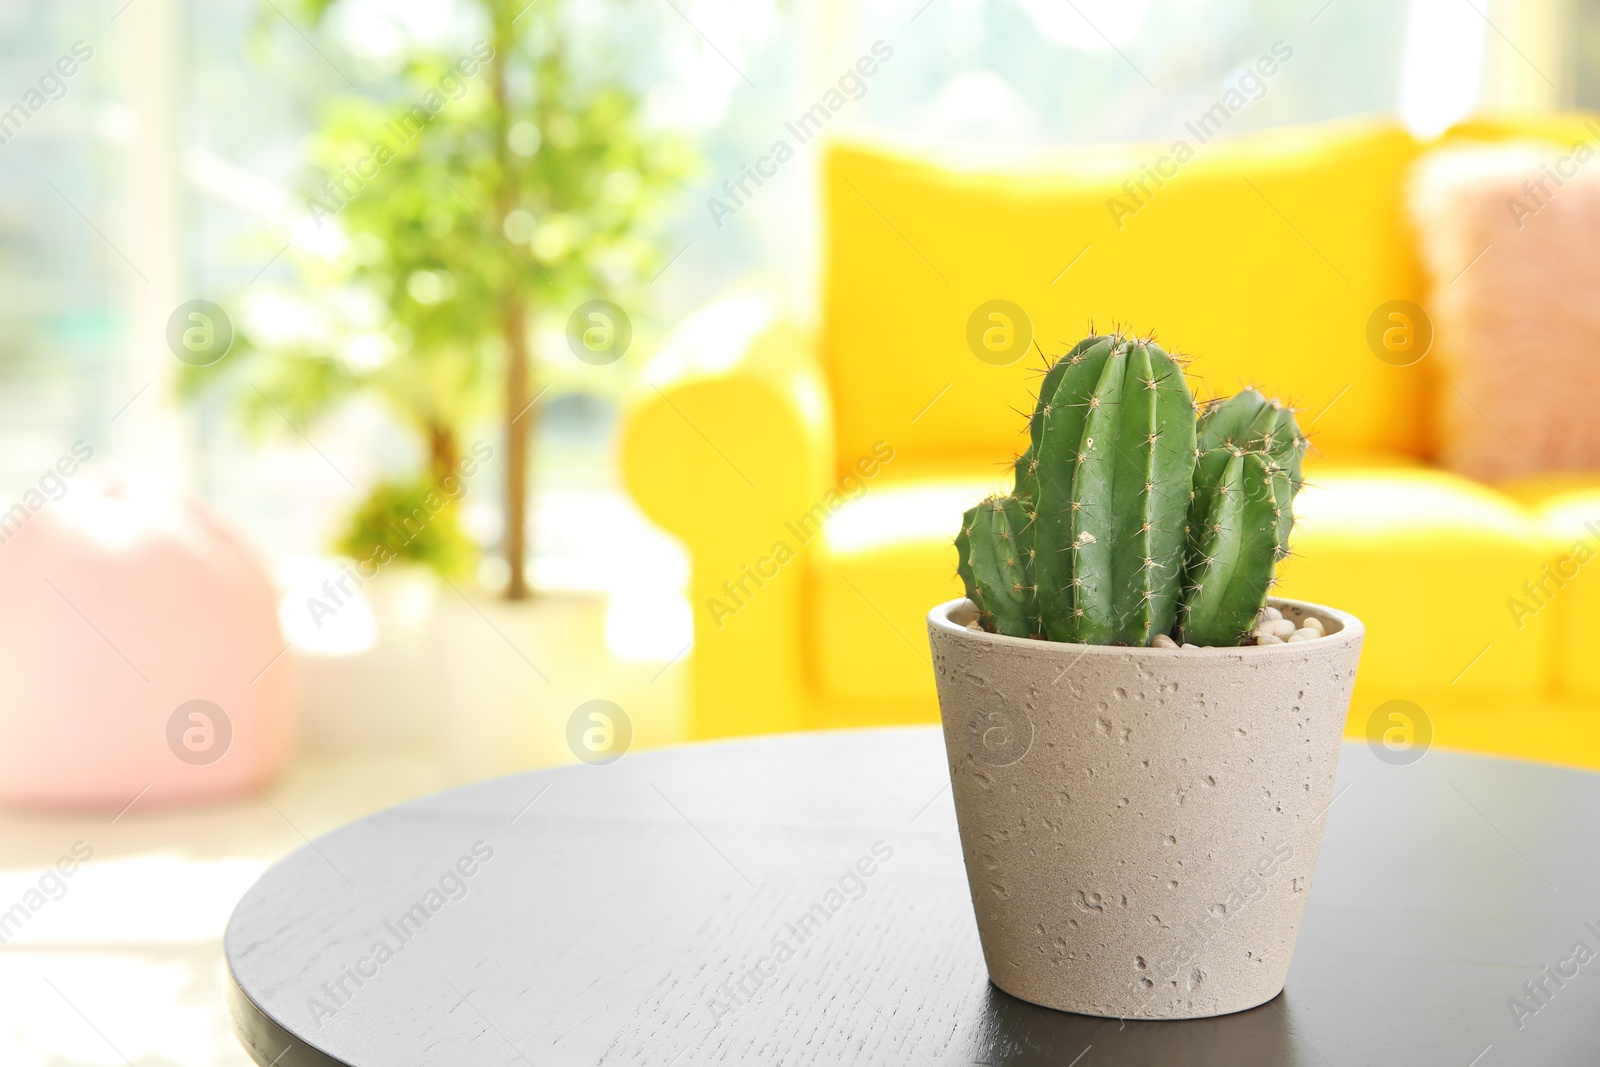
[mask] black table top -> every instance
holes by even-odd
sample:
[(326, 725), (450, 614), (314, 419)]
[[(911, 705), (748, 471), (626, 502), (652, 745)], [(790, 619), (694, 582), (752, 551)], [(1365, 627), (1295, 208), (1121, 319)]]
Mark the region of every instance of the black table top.
[[(793, 1064), (1316, 1065), (1484, 1066), (1600, 1063), (1600, 915), (1600, 775), (1435, 750), (1411, 766), (1386, 765), (1362, 745), (1347, 744), (1288, 988), (1275, 1001), (1241, 1014), (1197, 1021), (1121, 1022), (1055, 1012), (1013, 999), (987, 983), (968, 896), (940, 735), (933, 727), (780, 736), (627, 755), (612, 766), (573, 766), (474, 784), (387, 810), (327, 835), (276, 864), (242, 899), (225, 935), (236, 1030), (261, 1065), (504, 1067), (519, 1064)], [(795, 924), (821, 904), (827, 920)]]

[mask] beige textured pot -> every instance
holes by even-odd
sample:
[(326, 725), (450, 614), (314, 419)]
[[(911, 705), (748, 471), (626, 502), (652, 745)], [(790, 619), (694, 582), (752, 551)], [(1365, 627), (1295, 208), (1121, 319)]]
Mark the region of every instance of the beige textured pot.
[(1073, 645), (992, 635), (966, 628), (976, 611), (966, 599), (947, 602), (930, 611), (928, 622), (954, 798), (975, 914), (990, 978), (1000, 989), (1032, 1003), (1085, 1014), (1121, 1018), (1195, 1018), (1240, 1011), (1269, 1001), (1283, 989), (1318, 852), (1364, 630), (1355, 617), (1317, 605), (1273, 599), (1288, 619), (1318, 616), (1329, 635), (1315, 641), (1264, 647), (1192, 650)]

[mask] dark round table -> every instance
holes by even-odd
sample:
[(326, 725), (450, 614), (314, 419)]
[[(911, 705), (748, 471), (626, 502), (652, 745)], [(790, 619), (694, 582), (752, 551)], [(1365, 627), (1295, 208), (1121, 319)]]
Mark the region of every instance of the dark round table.
[(257, 1062), (282, 1067), (503, 1067), (554, 1064), (793, 1064), (1312, 1065), (1568, 1065), (1600, 1062), (1600, 963), (1575, 948), (1600, 952), (1600, 776), (1566, 769), (1433, 750), (1409, 767), (1383, 763), (1364, 746), (1347, 743), (1296, 956), (1284, 994), (1245, 1013), (1191, 1022), (1121, 1022), (1055, 1012), (1013, 999), (987, 983), (968, 897), (940, 733), (927, 727), (782, 736), (632, 754), (609, 766), (578, 765), (473, 784), (393, 808), (332, 832), (274, 865), (240, 902), (225, 933), (235, 1031)]

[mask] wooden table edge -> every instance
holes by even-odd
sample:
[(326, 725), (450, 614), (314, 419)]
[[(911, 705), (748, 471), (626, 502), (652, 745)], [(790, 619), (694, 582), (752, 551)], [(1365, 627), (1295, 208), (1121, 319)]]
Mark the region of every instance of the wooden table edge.
[(264, 1011), (242, 990), (230, 966), (227, 971), (226, 1001), (233, 1033), (253, 1061), (260, 1067), (353, 1067), (346, 1061), (334, 1058), (304, 1043), (281, 1026)]

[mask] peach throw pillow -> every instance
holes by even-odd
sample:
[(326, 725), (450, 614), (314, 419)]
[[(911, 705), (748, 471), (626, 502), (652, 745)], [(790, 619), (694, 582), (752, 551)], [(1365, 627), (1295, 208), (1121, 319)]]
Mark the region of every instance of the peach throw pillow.
[(1440, 458), (1446, 466), (1478, 479), (1495, 481), (1566, 471), (1600, 471), (1600, 131), (1594, 141), (1564, 148), (1549, 142), (1514, 142), (1445, 148), (1428, 155), (1413, 171), (1409, 202), (1431, 288), (1428, 305), (1436, 333), (1431, 359), (1438, 360)]

